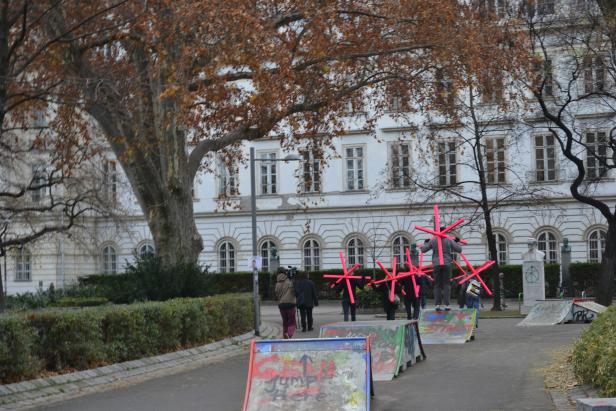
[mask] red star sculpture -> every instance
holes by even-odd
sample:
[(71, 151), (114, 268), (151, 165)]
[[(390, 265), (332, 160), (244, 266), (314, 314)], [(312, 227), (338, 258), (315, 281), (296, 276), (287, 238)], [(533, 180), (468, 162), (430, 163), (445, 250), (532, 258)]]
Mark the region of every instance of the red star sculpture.
[[(439, 265), (444, 265), (444, 262), (442, 246), (442, 238), (448, 238), (452, 240), (456, 238), (446, 233), (459, 225), (465, 221), (464, 218), (461, 218), (449, 226), (442, 230), (441, 229), (440, 215), (439, 214), (438, 205), (434, 204), (434, 218), (435, 230), (416, 225), (415, 228), (417, 229), (433, 235), (437, 240), (439, 260)], [(460, 240), (460, 244), (467, 244), (466, 240)]]
[(370, 279), (370, 276), (352, 276), (351, 273), (361, 265), (359, 263), (355, 264), (351, 269), (347, 269), (345, 257), (344, 252), (340, 251), (340, 259), (342, 264), (343, 270), (343, 274), (324, 274), (323, 277), (326, 278), (337, 278), (336, 282), (329, 287), (333, 288), (334, 287), (343, 280), (345, 280), (346, 284), (349, 294), (351, 304), (355, 304), (354, 294), (351, 286), (350, 279)]
[(496, 262), (492, 260), (486, 262), (480, 266), (476, 268), (471, 264), (467, 258), (463, 253), (459, 253), (460, 257), (461, 256), (470, 272), (470, 274), (464, 270), (464, 269), (458, 262), (454, 260), (454, 264), (460, 269), (463, 274), (459, 276), (454, 278), (454, 280), (460, 279), (458, 284), (462, 284), (467, 281), (474, 277), (476, 277), (490, 296), (492, 295), (492, 293), (479, 274), (482, 271), (493, 265)]

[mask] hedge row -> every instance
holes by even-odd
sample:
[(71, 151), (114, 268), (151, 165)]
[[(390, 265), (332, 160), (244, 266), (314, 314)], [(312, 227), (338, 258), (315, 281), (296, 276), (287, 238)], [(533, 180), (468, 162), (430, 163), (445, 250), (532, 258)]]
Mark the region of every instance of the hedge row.
[[(201, 288), (195, 286), (190, 289), (193, 294), (200, 295), (220, 294), (242, 292), (252, 292), (252, 273), (248, 272), (204, 274), (205, 278), (196, 283), (205, 285)], [(83, 284), (103, 290), (101, 295), (113, 302), (119, 303), (130, 302), (129, 294), (134, 295), (131, 290), (136, 288), (133, 277), (129, 274), (120, 274), (116, 275), (97, 275), (86, 277), (81, 280)], [(579, 296), (583, 290), (592, 290), (598, 278), (600, 265), (596, 263), (573, 263), (570, 267), (570, 271), (575, 294)], [(504, 274), (504, 285), (507, 298), (517, 298), (523, 290), (521, 265), (502, 265), (501, 270)], [(337, 269), (314, 271), (307, 274), (314, 281), (321, 298), (337, 298), (335, 292), (329, 287), (331, 280), (323, 278), (324, 273), (339, 274), (343, 272)], [(559, 264), (545, 264), (546, 298), (554, 298), (558, 296), (559, 274)], [(261, 272), (259, 276), (259, 291), (261, 296), (266, 299), (275, 299), (273, 290), (276, 282), (276, 274), (265, 273)], [(383, 271), (379, 269), (359, 269), (354, 272), (358, 275), (384, 277)], [(488, 285), (493, 288), (492, 278), (488, 278)], [(432, 297), (431, 290), (428, 297)]]
[(253, 312), (250, 294), (238, 294), (202, 298), (169, 300), (165, 302), (151, 302), (73, 310), (53, 310), (0, 317), (0, 383), (12, 382), (36, 376), (42, 371), (61, 372), (65, 370), (82, 369), (154, 355), (221, 339), (233, 335), (241, 334), (251, 329), (253, 324)]
[(602, 396), (611, 397), (616, 396), (616, 306), (611, 306), (607, 311), (599, 315), (585, 331), (575, 345), (572, 358), (575, 374), (585, 383), (592, 384), (600, 388)]

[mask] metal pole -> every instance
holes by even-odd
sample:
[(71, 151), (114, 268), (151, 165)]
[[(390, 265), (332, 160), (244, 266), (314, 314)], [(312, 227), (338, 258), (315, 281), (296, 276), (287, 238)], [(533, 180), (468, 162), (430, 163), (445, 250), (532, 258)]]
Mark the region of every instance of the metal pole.
[[(254, 147), (250, 147), (250, 167), (251, 189), (251, 206), (252, 228), (252, 253), (253, 257), (257, 257), (257, 239), (256, 216), (256, 196), (255, 173), (255, 152)], [(257, 266), (254, 264), (253, 271), (253, 289), (254, 311), (254, 332), (255, 336), (260, 336), (260, 312), (259, 279)]]

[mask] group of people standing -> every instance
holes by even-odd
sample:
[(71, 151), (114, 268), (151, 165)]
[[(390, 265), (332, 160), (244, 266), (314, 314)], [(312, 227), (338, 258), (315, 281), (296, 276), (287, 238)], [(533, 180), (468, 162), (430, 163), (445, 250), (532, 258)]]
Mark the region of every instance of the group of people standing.
[(300, 313), (302, 332), (313, 330), (313, 317), (312, 312), (314, 307), (318, 305), (318, 298), (314, 282), (305, 276), (305, 274), (298, 274), (296, 279), (291, 277), (290, 271), (284, 268), (280, 267), (278, 271), (275, 293), (279, 303), (278, 306), (281, 314), (283, 325), (283, 338), (288, 339), (293, 337), (296, 329), (296, 309)]
[[(300, 311), (302, 331), (312, 330), (313, 322), (312, 311), (313, 307), (318, 305), (317, 293), (314, 283), (304, 276), (293, 281), (284, 268), (280, 267), (276, 287), (276, 293), (283, 322), (283, 338), (292, 338), (296, 327), (295, 312), (297, 307)], [(454, 254), (462, 251), (459, 237), (452, 240), (448, 238), (441, 238), (442, 259), (440, 258), (437, 238), (426, 239), (420, 250), (424, 253), (432, 250), (432, 255), (435, 307), (436, 311), (450, 311), (452, 265)], [(426, 276), (416, 276), (416, 283), (419, 287), (418, 295), (416, 295), (411, 277), (406, 277), (400, 280), (404, 304), (408, 319), (418, 319), (420, 311), (426, 307), (426, 298), (430, 282)], [(345, 282), (340, 282), (336, 287), (336, 291), (342, 294), (343, 321), (356, 321), (357, 289), (365, 289), (366, 283), (363, 279), (351, 279), (349, 288)], [(379, 284), (370, 283), (371, 287), (381, 295), (383, 307), (386, 314), (387, 320), (394, 320), (398, 308), (401, 302), (400, 298), (396, 293), (393, 303), (390, 299), (390, 285), (387, 281)], [(467, 293), (468, 280), (461, 286), (458, 301), (461, 307), (476, 308), (478, 322), (480, 301), (478, 294)]]

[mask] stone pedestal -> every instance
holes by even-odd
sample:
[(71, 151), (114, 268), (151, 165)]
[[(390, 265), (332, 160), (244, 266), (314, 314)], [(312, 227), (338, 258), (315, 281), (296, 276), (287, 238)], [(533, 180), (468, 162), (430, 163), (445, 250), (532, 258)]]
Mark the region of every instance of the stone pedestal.
[(523, 283), (523, 304), (521, 307), (521, 314), (527, 314), (535, 304), (537, 300), (545, 300), (545, 284), (544, 261), (544, 253), (538, 250), (536, 240), (532, 239), (528, 243), (528, 251), (523, 254), (523, 265), (522, 269)]

